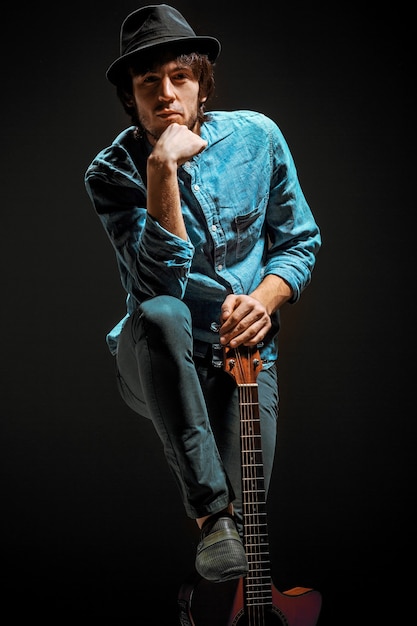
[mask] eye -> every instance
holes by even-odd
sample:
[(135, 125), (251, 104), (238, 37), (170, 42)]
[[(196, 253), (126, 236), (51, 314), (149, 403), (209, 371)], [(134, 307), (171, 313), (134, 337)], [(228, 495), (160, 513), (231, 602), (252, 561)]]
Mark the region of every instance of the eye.
[(179, 82), (188, 81), (186, 80), (193, 81), (194, 77), (191, 71), (187, 68), (181, 68), (174, 72), (172, 76), (172, 79), (177, 81)]
[(157, 81), (158, 79), (158, 77), (154, 75), (148, 74), (143, 78), (143, 83), (146, 83), (151, 84)]

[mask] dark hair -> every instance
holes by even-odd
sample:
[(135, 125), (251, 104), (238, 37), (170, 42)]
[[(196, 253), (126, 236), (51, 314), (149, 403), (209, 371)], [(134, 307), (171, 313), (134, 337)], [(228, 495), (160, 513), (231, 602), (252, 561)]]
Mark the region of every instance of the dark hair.
[(131, 103), (132, 91), (132, 77), (143, 74), (168, 61), (176, 60), (180, 63), (190, 67), (196, 80), (199, 82), (199, 98), (200, 102), (198, 112), (198, 122), (203, 123), (205, 116), (205, 107), (209, 98), (213, 95), (215, 86), (214, 81), (214, 64), (209, 60), (207, 56), (196, 52), (185, 53), (181, 53), (173, 48), (162, 51), (156, 58), (154, 53), (152, 56), (142, 56), (136, 61), (132, 60), (127, 68), (123, 78), (117, 88), (117, 95), (123, 106), (126, 113), (131, 119), (133, 125), (140, 126), (137, 116), (135, 108)]

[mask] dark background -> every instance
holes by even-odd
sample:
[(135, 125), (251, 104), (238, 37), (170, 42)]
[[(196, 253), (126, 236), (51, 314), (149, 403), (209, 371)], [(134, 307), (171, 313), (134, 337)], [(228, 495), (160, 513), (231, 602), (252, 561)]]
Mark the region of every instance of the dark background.
[[(269, 504), (271, 559), (275, 586), (282, 591), (298, 584), (321, 591), (324, 603), (318, 626), (404, 624), (411, 589), (414, 542), (412, 503), (415, 498), (415, 439), (412, 366), (415, 315), (410, 302), (415, 283), (414, 120), (410, 117), (416, 72), (411, 60), (411, 14), (398, 3), (365, 15), (351, 4), (319, 9), (314, 5), (257, 2), (246, 9), (241, 2), (178, 2), (174, 3), (199, 33), (217, 36), (224, 46), (216, 68), (217, 92), (210, 108), (260, 110), (276, 120), (290, 144), (305, 194), (322, 229), (323, 243), (312, 281), (298, 304), (284, 308), (281, 336), (279, 441)], [(192, 568), (197, 540), (196, 525), (186, 518), (151, 425), (136, 418), (117, 395), (112, 359), (103, 338), (125, 311), (113, 253), (84, 189), (83, 174), (90, 161), (128, 122), (104, 73), (118, 53), (119, 26), (126, 15), (141, 5), (130, 1), (108, 4), (89, 1), (52, 10), (41, 3), (19, 3), (3, 8), (1, 220), (2, 231), (1, 444), (1, 586), (6, 598), (1, 605), (5, 625), (38, 621), (43, 624), (90, 623), (176, 626), (176, 592)]]

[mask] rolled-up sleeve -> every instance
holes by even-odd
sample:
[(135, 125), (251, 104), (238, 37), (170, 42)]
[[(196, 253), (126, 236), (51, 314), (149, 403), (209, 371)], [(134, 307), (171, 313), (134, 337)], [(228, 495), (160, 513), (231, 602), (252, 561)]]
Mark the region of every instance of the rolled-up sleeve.
[(86, 188), (90, 198), (115, 251), (123, 287), (139, 301), (155, 295), (162, 294), (183, 298), (186, 288), (195, 248), (189, 240), (185, 241), (162, 228), (146, 211), (146, 190), (134, 164), (130, 160), (130, 156), (117, 145), (99, 154), (87, 170), (85, 178)]
[(304, 195), (299, 182), (295, 165), (288, 147), (279, 129), (272, 124), (274, 130), (276, 149), (273, 153), (274, 157), (272, 182), (266, 217), (268, 233), (270, 244), (268, 250), (265, 268), (265, 274), (275, 274), (280, 276), (288, 282), (294, 292), (290, 302), (297, 302), (303, 290), (310, 282), (317, 254), (321, 246), (321, 237), (319, 229)]

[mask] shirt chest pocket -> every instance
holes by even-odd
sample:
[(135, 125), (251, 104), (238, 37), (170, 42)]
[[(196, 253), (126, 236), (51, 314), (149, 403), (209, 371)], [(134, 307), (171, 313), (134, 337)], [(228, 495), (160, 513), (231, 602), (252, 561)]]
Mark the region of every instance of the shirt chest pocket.
[(256, 244), (262, 238), (265, 219), (265, 215), (264, 204), (256, 207), (249, 212), (236, 214), (231, 221), (232, 240), (229, 242), (228, 251), (234, 253), (236, 261), (244, 259)]

